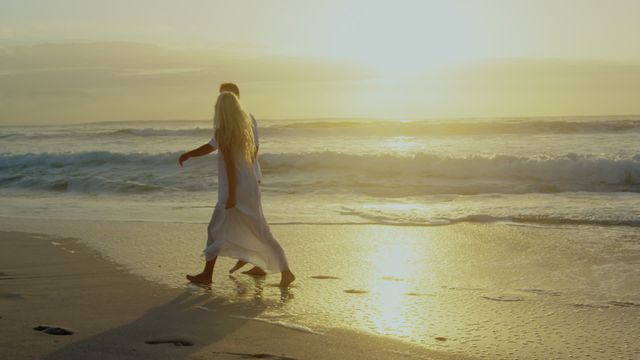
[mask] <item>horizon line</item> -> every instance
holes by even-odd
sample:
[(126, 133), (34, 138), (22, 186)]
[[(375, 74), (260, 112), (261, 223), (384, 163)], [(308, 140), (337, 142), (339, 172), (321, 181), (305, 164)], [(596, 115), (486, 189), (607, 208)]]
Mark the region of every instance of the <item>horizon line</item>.
[[(444, 120), (456, 121), (471, 120), (501, 120), (505, 119), (516, 120), (549, 118), (553, 119), (607, 117), (640, 117), (640, 113), (633, 114), (604, 114), (582, 115), (559, 115), (509, 116), (498, 116), (492, 117), (488, 116), (470, 117), (469, 116), (455, 117), (448, 116), (444, 117), (402, 118), (360, 117), (341, 117), (337, 116), (331, 117), (302, 117), (280, 118), (262, 118), (259, 120), (274, 121), (320, 121), (353, 120), (360, 121), (364, 120), (383, 121), (414, 122)], [(0, 127), (43, 127), (58, 126), (81, 125), (116, 124), (118, 123), (149, 122), (163, 123), (176, 122), (198, 122), (213, 121), (209, 119), (127, 119), (125, 120), (112, 120), (81, 122), (68, 122), (40, 124), (36, 123), (25, 124), (13, 123), (0, 123)]]

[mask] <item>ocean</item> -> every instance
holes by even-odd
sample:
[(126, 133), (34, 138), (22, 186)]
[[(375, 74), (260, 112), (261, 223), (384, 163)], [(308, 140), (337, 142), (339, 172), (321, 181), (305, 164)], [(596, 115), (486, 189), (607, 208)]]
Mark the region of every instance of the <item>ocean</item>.
[[(259, 160), (264, 174), (261, 186), (264, 211), (298, 278), (288, 292), (272, 286), (278, 278), (254, 279), (241, 275), (229, 277), (226, 271), (234, 262), (223, 258), (217, 263), (210, 295), (231, 302), (259, 303), (263, 311), (254, 319), (320, 335), (328, 328), (348, 328), (396, 338), (436, 350), (470, 355), (485, 359), (550, 359), (555, 358), (632, 359), (640, 353), (640, 162), (640, 116), (436, 120), (420, 121), (357, 119), (272, 120), (258, 118), (260, 137)], [(177, 288), (187, 287), (184, 275), (201, 269), (206, 227), (216, 201), (216, 154), (189, 160), (182, 169), (177, 162), (179, 154), (208, 142), (213, 133), (211, 121), (135, 121), (69, 125), (0, 128), (0, 228), (79, 239), (130, 271), (152, 281)]]
[[(639, 149), (640, 117), (538, 118), (429, 121), (342, 120), (260, 120), (260, 163), (264, 172), (263, 203), (269, 220), (276, 223), (350, 224), (355, 223), (432, 226), (463, 222), (511, 221), (520, 223), (553, 224), (640, 225), (640, 153)], [(216, 186), (215, 155), (192, 160), (182, 169), (176, 164), (180, 153), (206, 143), (212, 134), (212, 121), (133, 121), (76, 125), (0, 128), (0, 192), (5, 200), (17, 206), (3, 206), (0, 215), (30, 216), (39, 211), (42, 202), (53, 202), (46, 212), (47, 217), (76, 217), (102, 219), (204, 221), (192, 211), (214, 206)]]

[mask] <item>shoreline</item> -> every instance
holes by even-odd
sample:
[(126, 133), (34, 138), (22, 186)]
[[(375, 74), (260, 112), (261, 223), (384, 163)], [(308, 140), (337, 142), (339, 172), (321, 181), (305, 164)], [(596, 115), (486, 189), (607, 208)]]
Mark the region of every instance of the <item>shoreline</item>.
[[(168, 358), (219, 359), (237, 359), (262, 356), (272, 359), (327, 359), (350, 358), (389, 359), (413, 358), (424, 359), (470, 359), (459, 355), (434, 351), (394, 339), (349, 330), (333, 329), (318, 335), (301, 328), (290, 328), (255, 319), (269, 304), (258, 297), (248, 301), (224, 301), (197, 287), (177, 289), (155, 283), (124, 270), (122, 266), (104, 258), (101, 254), (76, 240), (43, 235), (0, 231), (0, 295), (0, 335), (0, 358), (84, 359), (92, 357), (150, 359)], [(56, 326), (75, 332), (68, 336), (49, 335), (32, 329), (39, 325)], [(152, 345), (145, 342), (161, 342)]]

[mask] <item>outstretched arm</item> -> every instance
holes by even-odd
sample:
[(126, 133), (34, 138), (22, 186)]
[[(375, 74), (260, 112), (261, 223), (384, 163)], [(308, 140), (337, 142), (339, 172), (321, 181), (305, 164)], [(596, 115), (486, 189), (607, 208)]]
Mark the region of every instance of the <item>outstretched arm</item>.
[(179, 161), (180, 166), (183, 166), (183, 163), (192, 157), (198, 157), (206, 155), (214, 151), (214, 147), (208, 143), (206, 144), (201, 146), (195, 149), (188, 152), (184, 153), (180, 156), (178, 161)]

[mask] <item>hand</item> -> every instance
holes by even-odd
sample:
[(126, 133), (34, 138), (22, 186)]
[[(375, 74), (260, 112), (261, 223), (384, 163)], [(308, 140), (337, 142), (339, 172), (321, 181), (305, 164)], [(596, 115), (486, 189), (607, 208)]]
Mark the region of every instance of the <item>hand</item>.
[(231, 197), (229, 197), (226, 203), (225, 209), (230, 209), (235, 207), (236, 205), (236, 199)]
[(187, 153), (183, 153), (179, 158), (179, 160), (178, 160), (181, 167), (182, 167), (184, 162), (188, 160), (190, 157), (190, 155), (188, 151)]

